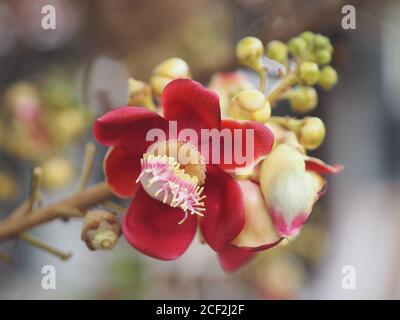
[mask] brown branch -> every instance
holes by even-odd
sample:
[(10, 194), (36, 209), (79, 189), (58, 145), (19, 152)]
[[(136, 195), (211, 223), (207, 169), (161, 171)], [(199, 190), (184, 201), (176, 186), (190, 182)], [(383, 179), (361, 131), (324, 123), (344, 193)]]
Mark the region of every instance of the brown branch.
[[(53, 220), (57, 218), (62, 218), (74, 216), (84, 216), (85, 214), (84, 210), (88, 209), (90, 207), (101, 203), (110, 198), (112, 194), (108, 187), (106, 182), (101, 182), (89, 188), (47, 206), (34, 210), (28, 215), (21, 215), (12, 213), (5, 219), (0, 222), (0, 240), (10, 239), (19, 235), (23, 232), (31, 228)], [(65, 208), (71, 208), (75, 210), (65, 210)], [(21, 210), (19, 207), (15, 210)]]

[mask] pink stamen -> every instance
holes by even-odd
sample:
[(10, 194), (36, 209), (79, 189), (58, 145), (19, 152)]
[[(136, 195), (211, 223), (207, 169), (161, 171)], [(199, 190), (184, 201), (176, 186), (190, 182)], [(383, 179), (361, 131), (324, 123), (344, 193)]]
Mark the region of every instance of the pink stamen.
[(198, 186), (198, 181), (196, 177), (192, 177), (185, 173), (183, 169), (180, 169), (180, 165), (173, 157), (163, 156), (157, 156), (144, 154), (144, 155), (141, 161), (142, 170), (136, 182), (139, 182), (147, 173), (150, 177), (147, 187), (151, 187), (155, 183), (157, 183), (157, 189), (152, 196), (156, 197), (162, 194), (164, 203), (168, 203), (171, 207), (180, 207), (184, 212), (184, 218), (177, 223), (181, 224), (186, 220), (189, 214), (196, 214), (203, 217), (203, 211), (205, 211), (203, 199), (206, 197), (201, 195), (204, 189), (203, 187)]

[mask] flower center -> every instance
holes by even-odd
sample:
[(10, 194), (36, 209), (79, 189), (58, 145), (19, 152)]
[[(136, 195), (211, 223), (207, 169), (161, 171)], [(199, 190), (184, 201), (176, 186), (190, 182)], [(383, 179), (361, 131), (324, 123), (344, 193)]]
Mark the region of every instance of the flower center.
[(205, 197), (202, 193), (204, 188), (205, 174), (206, 168), (204, 159), (199, 152), (196, 147), (189, 143), (175, 140), (169, 140), (167, 141), (157, 142), (150, 146), (146, 153), (142, 156), (141, 163), (142, 170), (137, 180), (140, 181), (145, 191), (153, 198), (174, 207), (180, 207), (184, 213), (184, 217), (178, 224), (184, 223), (189, 214), (196, 214), (202, 217), (205, 210), (203, 200)]

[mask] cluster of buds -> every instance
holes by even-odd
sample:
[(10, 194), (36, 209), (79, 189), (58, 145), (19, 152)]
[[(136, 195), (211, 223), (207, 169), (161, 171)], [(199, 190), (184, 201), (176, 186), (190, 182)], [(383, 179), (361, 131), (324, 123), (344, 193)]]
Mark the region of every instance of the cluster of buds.
[[(86, 108), (79, 104), (74, 94), (72, 85), (66, 80), (50, 75), (50, 80), (44, 83), (32, 82), (17, 82), (6, 88), (4, 96), (4, 107), (0, 113), (0, 132), (3, 132), (3, 139), (0, 139), (0, 149), (20, 159), (34, 163), (41, 163), (44, 171), (43, 187), (50, 188), (62, 187), (70, 183), (74, 175), (73, 163), (60, 155), (64, 150), (78, 139), (90, 125), (91, 116)], [(6, 132), (8, 137), (4, 139)]]
[[(312, 150), (316, 148), (323, 142), (325, 135), (325, 127), (322, 121), (315, 117), (308, 117), (302, 120), (274, 117), (270, 118), (271, 112), (271, 107), (275, 107), (279, 100), (289, 100), (292, 111), (303, 114), (311, 112), (318, 106), (318, 91), (312, 86), (317, 85), (326, 90), (331, 89), (338, 81), (337, 73), (333, 67), (328, 65), (332, 59), (333, 47), (329, 39), (322, 35), (306, 31), (293, 38), (286, 43), (276, 40), (270, 41), (265, 48), (261, 40), (254, 37), (246, 37), (238, 42), (236, 50), (237, 57), (240, 63), (258, 73), (260, 77), (260, 85), (259, 90), (241, 90), (231, 100), (228, 110), (228, 115), (233, 118), (253, 120), (265, 123), (268, 121), (275, 122), (296, 133), (299, 141), (305, 149)], [(268, 73), (264, 72), (267, 68), (264, 64), (264, 55), (280, 63), (283, 69), (280, 74), (281, 78), (276, 86), (265, 89)]]

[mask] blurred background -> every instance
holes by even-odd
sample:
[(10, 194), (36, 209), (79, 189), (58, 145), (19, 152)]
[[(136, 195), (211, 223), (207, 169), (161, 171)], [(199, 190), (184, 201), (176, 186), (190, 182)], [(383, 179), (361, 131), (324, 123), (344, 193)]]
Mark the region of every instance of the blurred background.
[[(330, 163), (339, 162), (345, 164), (345, 171), (329, 180), (329, 191), (316, 206), (311, 219), (295, 242), (265, 252), (235, 274), (224, 274), (211, 250), (195, 242), (179, 261), (163, 262), (148, 258), (131, 249), (123, 239), (114, 251), (91, 253), (80, 239), (81, 221), (53, 222), (34, 229), (33, 233), (54, 246), (73, 253), (72, 258), (64, 262), (19, 240), (0, 243), (0, 252), (12, 255), (12, 262), (0, 261), (0, 299), (97, 299), (196, 298), (211, 299), (400, 299), (400, 142), (400, 71), (398, 61), (400, 54), (400, 1), (282, 0), (96, 0), (14, 0), (0, 2), (0, 217), (4, 219), (28, 194), (32, 166), (41, 165), (44, 171), (44, 202), (48, 203), (71, 193), (74, 189), (84, 154), (84, 144), (92, 140), (91, 125), (95, 118), (111, 107), (126, 104), (128, 77), (148, 81), (153, 67), (167, 58), (176, 56), (188, 61), (194, 79), (207, 84), (214, 72), (235, 70), (239, 67), (234, 54), (235, 43), (243, 36), (255, 35), (265, 42), (275, 39), (285, 41), (305, 30), (322, 33), (330, 37), (335, 48), (333, 64), (340, 76), (339, 84), (330, 92), (319, 92), (319, 105), (315, 113), (327, 123), (326, 143), (313, 154)], [(57, 273), (57, 290), (43, 290), (41, 269), (44, 265), (54, 265)], [(356, 30), (343, 30), (341, 9), (346, 3), (356, 7)], [(56, 30), (43, 30), (41, 7), (51, 4), (56, 8)], [(102, 159), (106, 150), (98, 146), (91, 183), (103, 180)], [(345, 290), (342, 285), (344, 265), (355, 269), (355, 289)]]

